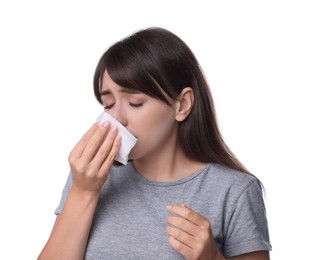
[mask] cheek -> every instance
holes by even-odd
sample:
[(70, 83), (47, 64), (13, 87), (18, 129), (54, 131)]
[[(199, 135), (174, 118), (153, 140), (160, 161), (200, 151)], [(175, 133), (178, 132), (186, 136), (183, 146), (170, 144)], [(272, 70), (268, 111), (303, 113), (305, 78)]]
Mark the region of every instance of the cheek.
[(132, 149), (132, 154), (140, 153), (141, 152), (145, 153), (161, 145), (173, 135), (176, 123), (174, 112), (170, 109), (153, 111), (153, 113), (146, 113), (142, 116), (138, 116), (133, 119), (131, 127), (132, 132), (138, 139), (136, 146)]

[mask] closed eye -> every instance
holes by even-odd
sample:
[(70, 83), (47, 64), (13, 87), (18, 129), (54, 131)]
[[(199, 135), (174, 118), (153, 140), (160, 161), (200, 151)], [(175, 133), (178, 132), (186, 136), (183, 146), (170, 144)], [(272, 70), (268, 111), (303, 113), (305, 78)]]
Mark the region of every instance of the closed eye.
[(129, 103), (130, 106), (136, 108), (143, 106), (143, 103)]
[(104, 109), (109, 110), (107, 109), (111, 109), (114, 105), (114, 103), (110, 105), (104, 105)]

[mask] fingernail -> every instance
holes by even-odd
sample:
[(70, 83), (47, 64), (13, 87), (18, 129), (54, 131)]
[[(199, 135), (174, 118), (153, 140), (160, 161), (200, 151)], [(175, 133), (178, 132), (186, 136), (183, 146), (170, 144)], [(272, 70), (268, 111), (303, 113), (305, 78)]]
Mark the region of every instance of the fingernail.
[(165, 207), (167, 208), (165, 209), (169, 210), (173, 207), (170, 205), (169, 205)]

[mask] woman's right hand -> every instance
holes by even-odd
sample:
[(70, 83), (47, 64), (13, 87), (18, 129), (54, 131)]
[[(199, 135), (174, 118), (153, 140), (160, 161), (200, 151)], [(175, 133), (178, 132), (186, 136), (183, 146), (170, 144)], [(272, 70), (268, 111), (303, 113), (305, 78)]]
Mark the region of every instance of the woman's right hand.
[(71, 152), (68, 159), (71, 169), (73, 181), (73, 188), (82, 191), (86, 191), (99, 193), (108, 176), (110, 170), (121, 145), (121, 137), (118, 133), (118, 128), (111, 126), (109, 122), (107, 122), (100, 125), (94, 124), (80, 140)]
[(121, 142), (121, 138), (118, 133), (118, 129), (107, 123), (100, 126), (95, 124), (90, 128), (70, 153), (69, 158), (73, 181), (72, 187), (67, 197), (62, 211), (58, 216), (55, 223), (48, 241), (44, 248), (40, 254), (38, 259), (83, 259), (95, 211), (99, 196), (100, 191), (107, 178), (115, 158), (120, 148)]

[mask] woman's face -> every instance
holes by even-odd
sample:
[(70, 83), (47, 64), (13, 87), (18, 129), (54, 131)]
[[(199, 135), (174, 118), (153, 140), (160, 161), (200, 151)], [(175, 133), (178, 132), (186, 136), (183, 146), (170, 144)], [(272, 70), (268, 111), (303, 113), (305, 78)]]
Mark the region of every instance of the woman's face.
[(148, 157), (157, 156), (171, 145), (176, 143), (177, 123), (175, 119), (175, 110), (174, 103), (170, 106), (143, 93), (128, 89), (122, 87), (113, 82), (107, 72), (105, 72), (102, 80), (101, 99), (102, 100), (105, 112), (111, 115), (119, 121), (123, 125), (138, 139), (136, 144), (129, 155), (129, 159), (140, 159)]

